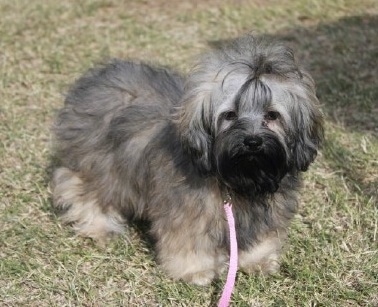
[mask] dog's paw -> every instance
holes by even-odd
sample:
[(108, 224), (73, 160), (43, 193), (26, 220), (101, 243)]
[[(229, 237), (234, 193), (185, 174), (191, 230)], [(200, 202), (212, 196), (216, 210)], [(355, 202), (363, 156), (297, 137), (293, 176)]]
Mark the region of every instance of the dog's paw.
[(280, 265), (276, 263), (272, 265), (258, 265), (249, 267), (245, 267), (240, 270), (243, 272), (249, 275), (268, 275), (277, 273), (279, 271)]
[(279, 271), (280, 265), (278, 258), (279, 257), (271, 257), (269, 258), (264, 260), (258, 263), (252, 263), (246, 266), (242, 267), (241, 268), (242, 271), (247, 274), (260, 274), (267, 275), (276, 273)]
[(207, 270), (207, 271), (198, 272), (193, 274), (189, 274), (183, 277), (182, 279), (186, 282), (194, 284), (200, 286), (205, 286), (211, 283), (215, 276), (215, 272), (211, 270)]
[(248, 250), (241, 252), (239, 256), (239, 266), (240, 270), (248, 274), (271, 274), (275, 273), (279, 270), (280, 266), (280, 253), (282, 246), (282, 241), (279, 237), (273, 236), (268, 236), (257, 244)]

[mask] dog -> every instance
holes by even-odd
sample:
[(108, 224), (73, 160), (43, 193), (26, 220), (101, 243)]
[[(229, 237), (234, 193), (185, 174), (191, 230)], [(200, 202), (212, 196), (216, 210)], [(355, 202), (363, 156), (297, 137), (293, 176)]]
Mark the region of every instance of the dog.
[(229, 255), (229, 233), (222, 203), (229, 197), (232, 203), (236, 226), (239, 258), (238, 268), (247, 273), (271, 273), (279, 270), (279, 259), (290, 222), (297, 210), (297, 195), (301, 185), (301, 175), (315, 159), (323, 138), (323, 118), (316, 95), (314, 82), (310, 75), (296, 63), (292, 50), (282, 44), (249, 35), (245, 35), (203, 55), (186, 78), (170, 69), (131, 61), (116, 60), (92, 69), (77, 80), (67, 94), (64, 107), (59, 111), (53, 127), (55, 156), (58, 162), (53, 174), (52, 189), (54, 206), (62, 211), (62, 221), (73, 225), (78, 234), (103, 242), (111, 235), (123, 232), (127, 223), (134, 220), (149, 221), (149, 232), (155, 243), (157, 261), (171, 278), (206, 286), (226, 268)]

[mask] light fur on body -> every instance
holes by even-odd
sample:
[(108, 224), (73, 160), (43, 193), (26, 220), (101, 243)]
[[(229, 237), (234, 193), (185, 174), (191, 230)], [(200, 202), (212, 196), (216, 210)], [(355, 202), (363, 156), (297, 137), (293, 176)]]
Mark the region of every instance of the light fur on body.
[(297, 208), (297, 192), (300, 185), (300, 172), (305, 171), (314, 159), (323, 134), (322, 116), (317, 106), (314, 83), (309, 74), (297, 65), (291, 51), (286, 47), (249, 36), (245, 36), (202, 57), (187, 79), (165, 68), (157, 68), (141, 63), (117, 60), (92, 70), (76, 81), (66, 97), (65, 105), (59, 113), (53, 129), (55, 137), (55, 150), (59, 163), (54, 172), (52, 183), (54, 204), (63, 211), (62, 220), (73, 225), (78, 234), (103, 241), (109, 234), (122, 232), (126, 223), (134, 219), (148, 220), (151, 224), (150, 234), (155, 240), (158, 261), (170, 277), (202, 285), (207, 284), (224, 270), (228, 257), (228, 230), (222, 206), (226, 193), (232, 197), (239, 251), (239, 268), (248, 273), (261, 272), (272, 273), (279, 268), (279, 256), (289, 223)]

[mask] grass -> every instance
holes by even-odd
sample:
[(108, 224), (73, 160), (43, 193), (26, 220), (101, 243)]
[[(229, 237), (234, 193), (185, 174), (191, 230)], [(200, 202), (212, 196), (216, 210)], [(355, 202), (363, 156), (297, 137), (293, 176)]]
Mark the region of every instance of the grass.
[(101, 249), (88, 240), (76, 238), (68, 227), (62, 227), (52, 212), (50, 193), (48, 189), (50, 153), (50, 126), (56, 111), (61, 105), (66, 87), (86, 69), (105, 59), (115, 57), (151, 60), (186, 71), (195, 55), (211, 46), (251, 30), (285, 41), (295, 49), (299, 59), (309, 68), (318, 84), (318, 92), (327, 121), (326, 142), (323, 150), (313, 167), (306, 174), (300, 209), (292, 224), (288, 245), (279, 274), (267, 277), (238, 275), (232, 306), (378, 306), (378, 209), (377, 205), (378, 169), (378, 83), (378, 4), (372, 0), (216, 1), (149, 1), (84, 0), (80, 1), (0, 0), (0, 249), (0, 306), (211, 306), (217, 303), (223, 284), (223, 279), (206, 288), (171, 282), (156, 266), (150, 246), (135, 229)]

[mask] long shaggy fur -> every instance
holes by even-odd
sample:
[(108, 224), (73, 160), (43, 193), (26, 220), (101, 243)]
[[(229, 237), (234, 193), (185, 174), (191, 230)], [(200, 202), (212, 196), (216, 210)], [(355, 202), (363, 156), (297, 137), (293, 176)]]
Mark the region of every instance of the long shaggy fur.
[(323, 124), (312, 77), (297, 65), (292, 52), (286, 47), (246, 35), (219, 49), (204, 55), (186, 78), (167, 69), (154, 67), (141, 63), (117, 60), (92, 70), (76, 81), (66, 97), (65, 105), (58, 115), (54, 127), (56, 155), (61, 163), (54, 172), (52, 187), (55, 206), (63, 210), (62, 220), (73, 225), (79, 234), (102, 240), (110, 234), (122, 232), (125, 223), (133, 219), (148, 220), (151, 224), (151, 234), (156, 242), (157, 258), (163, 268), (171, 277), (202, 285), (208, 283), (224, 270), (228, 255), (228, 231), (222, 206), (225, 196), (229, 194), (232, 198), (239, 251), (239, 267), (246, 272), (274, 272), (278, 267), (278, 258), (289, 223), (297, 208), (297, 191), (300, 185), (300, 172), (305, 171), (315, 157), (323, 135)]

